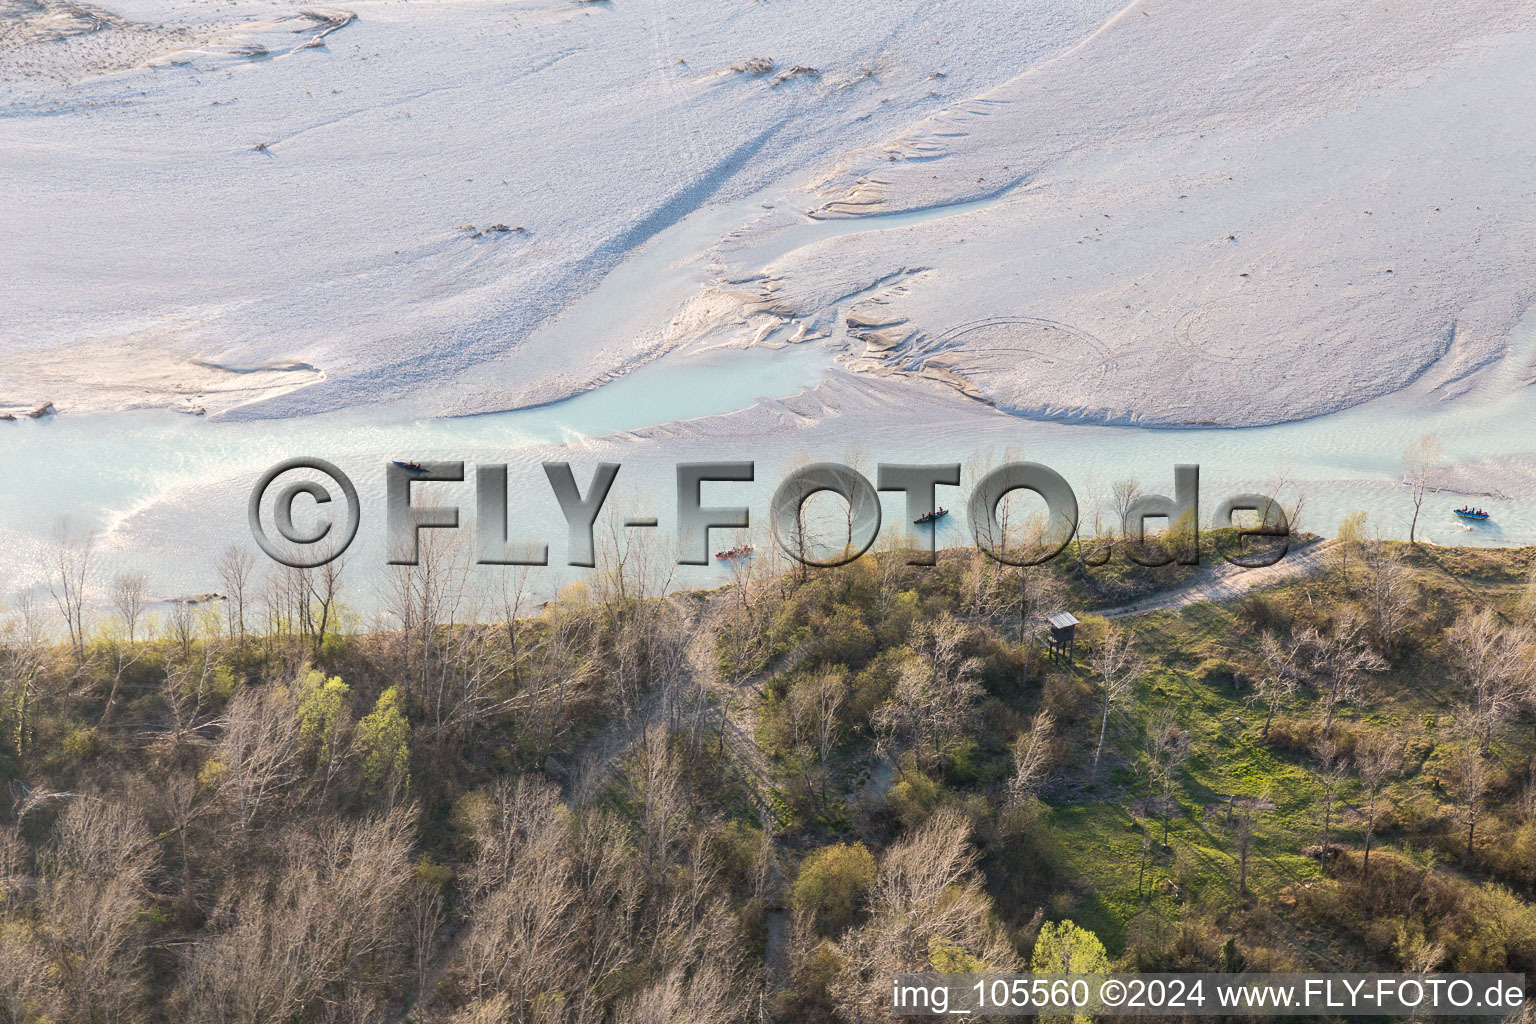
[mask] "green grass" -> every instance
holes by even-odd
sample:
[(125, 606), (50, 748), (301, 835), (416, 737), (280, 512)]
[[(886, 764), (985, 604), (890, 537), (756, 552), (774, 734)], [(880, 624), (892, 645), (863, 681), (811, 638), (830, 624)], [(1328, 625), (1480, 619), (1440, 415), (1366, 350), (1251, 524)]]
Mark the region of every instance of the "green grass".
[[(1118, 759), (1105, 781), (1088, 789), (1090, 799), (1054, 801), (1044, 822), (1056, 835), (1072, 882), (1073, 901), (1060, 909), (1099, 934), (1114, 952), (1140, 918), (1175, 922), (1197, 906), (1218, 907), (1233, 904), (1237, 896), (1237, 835), (1227, 820), (1226, 799), (1268, 795), (1275, 807), (1257, 812), (1248, 875), (1250, 897), (1263, 902), (1320, 876), (1319, 864), (1299, 851), (1322, 840), (1322, 787), (1313, 758), (1274, 747), (1262, 735), (1264, 709), (1247, 704), (1253, 627), (1236, 607), (1197, 605), (1184, 610), (1136, 617), (1120, 624), (1135, 630), (1148, 665), (1132, 707), (1112, 726), (1109, 744)], [(1524, 562), (1532, 552), (1426, 551), (1408, 556), (1422, 594), (1415, 613), (1417, 641), (1405, 647), (1392, 669), (1373, 680), (1366, 708), (1347, 707), (1339, 714), (1337, 729), (1383, 731), (1402, 737), (1406, 752), (1404, 777), (1388, 787), (1389, 804), (1419, 800), (1428, 806), (1444, 804), (1451, 700), (1441, 632), (1460, 609), (1485, 602), (1512, 613), (1525, 577)], [(1169, 823), (1169, 852), (1159, 852), (1163, 824), (1157, 814), (1133, 818), (1150, 787), (1128, 751), (1139, 732), (1160, 708), (1173, 708), (1195, 751), (1178, 781)], [(1345, 596), (1337, 580), (1327, 577), (1296, 581), (1265, 592), (1265, 601), (1289, 614), (1307, 605), (1333, 607)], [(1357, 850), (1364, 840), (1364, 823), (1353, 809), (1360, 795), (1354, 780), (1346, 780), (1336, 792), (1332, 841)], [(1510, 726), (1499, 739), (1499, 759), (1524, 764), (1536, 751), (1528, 726)], [(1314, 717), (1314, 696), (1304, 690), (1281, 711), (1276, 725), (1305, 723)], [(1148, 860), (1150, 881), (1138, 892), (1143, 828), (1152, 830), (1154, 856)], [(1476, 572), (1485, 578), (1469, 598), (1466, 585), (1441, 571), (1442, 564), (1458, 574)], [(1387, 829), (1377, 835), (1377, 849), (1401, 849), (1400, 837)], [(1074, 762), (1081, 770), (1091, 757), (1091, 744)], [(1306, 947), (1317, 938), (1297, 935), (1292, 939)], [(1088, 666), (1081, 660), (1074, 670), (1086, 676)]]

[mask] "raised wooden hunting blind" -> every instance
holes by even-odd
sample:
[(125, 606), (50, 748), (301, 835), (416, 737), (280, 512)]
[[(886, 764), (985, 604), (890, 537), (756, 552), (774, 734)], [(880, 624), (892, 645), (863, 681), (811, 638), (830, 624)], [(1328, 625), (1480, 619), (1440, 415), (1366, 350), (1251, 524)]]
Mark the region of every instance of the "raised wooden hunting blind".
[(1053, 661), (1059, 662), (1064, 658), (1069, 664), (1073, 656), (1075, 644), (1075, 627), (1079, 624), (1079, 620), (1069, 612), (1061, 612), (1049, 617), (1049, 648)]

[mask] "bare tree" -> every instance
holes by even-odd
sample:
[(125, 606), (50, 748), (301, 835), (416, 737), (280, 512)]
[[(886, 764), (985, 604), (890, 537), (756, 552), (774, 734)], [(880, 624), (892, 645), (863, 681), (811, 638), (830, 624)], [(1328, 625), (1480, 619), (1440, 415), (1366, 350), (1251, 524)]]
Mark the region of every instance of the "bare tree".
[(915, 658), (901, 664), (891, 698), (876, 709), (871, 721), (875, 734), (877, 751), (885, 756), (894, 757), (908, 744), (917, 745), (919, 757), (927, 760), (922, 745), (928, 735), (934, 735), (935, 759), (941, 742), (937, 735), (945, 730), (940, 718), (941, 696), (932, 683), (932, 674)]
[(1410, 543), (1417, 543), (1415, 533), (1422, 505), (1431, 488), (1430, 482), (1432, 470), (1443, 461), (1444, 453), (1441, 444), (1433, 434), (1425, 434), (1408, 446), (1403, 453), (1404, 481), (1409, 487), (1413, 511), (1410, 523)]
[(1322, 737), (1329, 737), (1339, 707), (1362, 696), (1366, 674), (1387, 668), (1385, 661), (1371, 649), (1365, 638), (1363, 620), (1352, 611), (1346, 611), (1335, 622), (1331, 631), (1324, 633), (1311, 628), (1305, 632), (1305, 639), (1312, 657), (1313, 670), (1317, 678), (1320, 710), (1323, 714)]
[(610, 518), (599, 556), (601, 571), (591, 578), (590, 589), (606, 627), (605, 664), (627, 712), (639, 705), (642, 693), (654, 684), (676, 680), (678, 667), (672, 624), (676, 609), (660, 598), (669, 591), (676, 568), (675, 554), (662, 548), (650, 534), (624, 529), (616, 517)]
[(399, 973), (400, 922), (412, 876), (409, 854), (413, 836), (406, 812), (400, 810), (354, 823), (328, 823), (286, 836), (279, 868), (260, 871), (254, 884), (231, 886), (211, 912), (205, 933), (188, 946), (177, 999), (189, 1024), (238, 1024), (315, 1019), (377, 1020), (369, 992)]
[(1476, 825), (1480, 819), (1487, 790), (1489, 770), (1488, 759), (1472, 736), (1457, 752), (1455, 764), (1456, 776), (1462, 801), (1462, 820), (1466, 827), (1466, 856), (1470, 861), (1474, 856), (1474, 842)]
[(889, 979), (893, 973), (931, 969), (933, 949), (954, 949), (990, 971), (1006, 971), (1017, 967), (1018, 957), (1003, 934), (991, 921), (991, 905), (974, 872), (977, 855), (969, 840), (969, 827), (961, 812), (943, 807), (884, 855), (870, 900), (870, 919), (840, 939), (836, 949), (846, 965), (833, 985), (833, 994), (843, 1018), (853, 1024), (871, 1024), (889, 1019)]
[(304, 605), (306, 631), (311, 637), (313, 651), (317, 656), (324, 645), (327, 635), (339, 629), (338, 616), (343, 574), (347, 560), (338, 556), (313, 569), (304, 570), (301, 577), (306, 589)]
[(191, 600), (180, 599), (173, 602), (168, 620), (169, 634), (179, 648), (181, 661), (191, 661), (193, 645), (198, 637), (197, 627), (198, 623), (194, 604)]
[(5, 670), (0, 676), (0, 684), (5, 686), (8, 709), (12, 727), (11, 742), (18, 755), (23, 757), (29, 752), (34, 728), (34, 710), (38, 689), (49, 648), (36, 606), (29, 595), (24, 595), (18, 600), (16, 610), (0, 627), (0, 660)]
[(1298, 683), (1300, 662), (1308, 648), (1308, 637), (1304, 634), (1295, 634), (1284, 637), (1271, 630), (1265, 630), (1259, 637), (1259, 650), (1262, 662), (1262, 670), (1250, 699), (1265, 706), (1266, 715), (1261, 735), (1267, 737), (1275, 714), (1283, 702), (1295, 693)]
[(1248, 892), (1248, 868), (1257, 826), (1256, 817), (1259, 806), (1269, 801), (1269, 794), (1267, 790), (1255, 800), (1245, 800), (1236, 814), (1235, 836), (1238, 862), (1238, 891), (1240, 899), (1246, 899)]
[(0, 874), (9, 884), (0, 884), (0, 892), (5, 895), (0, 901), (0, 962), (6, 965), (0, 975), (0, 1018), (12, 1024), (38, 1019), (61, 1019), (64, 1009), (44, 936), (27, 926), (31, 908), (19, 898), (24, 876), (23, 858), (25, 845), (11, 836), (0, 834)]
[[(724, 681), (734, 688), (742, 686), (753, 673), (761, 669), (773, 652), (774, 629), (772, 619), (774, 584), (780, 583), (791, 574), (788, 567), (775, 565), (772, 555), (779, 549), (764, 538), (754, 537), (749, 541), (755, 549), (754, 557), (729, 560), (730, 577), (723, 617), (716, 635), (716, 645), (724, 656)], [(880, 582), (879, 602), (884, 616), (896, 594), (890, 592), (892, 575), (903, 572), (901, 555), (894, 550), (881, 550), (876, 559)], [(758, 551), (768, 556), (759, 558)]]
[(417, 864), (409, 897), (411, 942), (416, 978), (416, 1000), (419, 1005), (426, 997), (437, 936), (446, 919), (446, 903), (445, 888), (451, 872), (426, 860)]
[[(482, 999), (500, 996), (521, 1013), (538, 993), (554, 989), (575, 992), (584, 978), (579, 943), (587, 921), (582, 911), (580, 865), (571, 857), (570, 825), (552, 785), (530, 779), (498, 788), (492, 795), (494, 820), (486, 822), (480, 834), (476, 859), (467, 876), (471, 928), (458, 949), (457, 968), (471, 994)], [(616, 867), (605, 862), (590, 879), (601, 884), (604, 874)], [(624, 919), (622, 902), (613, 909)]]
[(824, 804), (827, 798), (831, 754), (841, 735), (840, 711), (848, 695), (846, 672), (830, 670), (820, 673), (793, 690), (791, 695), (794, 717), (806, 724), (808, 739), (814, 750), (817, 761), (820, 793)]
[(47, 587), (66, 626), (70, 645), (77, 667), (83, 666), (85, 657), (87, 585), (94, 551), (95, 531), (76, 531), (68, 517), (63, 517), (56, 522), (51, 535), (51, 544), (46, 555)]
[(293, 796), (288, 787), (298, 778), (301, 766), (298, 718), (290, 698), (270, 690), (249, 689), (239, 692), (230, 702), (224, 732), (219, 745), (220, 782), (242, 833), (247, 834), (254, 828), (262, 812), (271, 801)]
[(1533, 663), (1536, 652), (1536, 641), (1527, 625), (1506, 623), (1491, 607), (1478, 612), (1464, 612), (1448, 632), (1448, 649), (1453, 663), (1471, 691), (1472, 703), (1467, 714), (1481, 750), (1486, 751), (1496, 728), (1515, 714), (1536, 680)]
[(1093, 772), (1096, 773), (1104, 744), (1108, 723), (1112, 712), (1129, 698), (1133, 686), (1140, 673), (1140, 663), (1134, 651), (1131, 632), (1111, 626), (1090, 661), (1099, 685), (1101, 701), (1101, 724), (1093, 760)]
[(226, 611), (228, 618), (228, 631), (242, 642), (246, 635), (246, 612), (248, 597), (255, 566), (253, 556), (243, 547), (232, 544), (225, 549), (218, 562), (218, 574), (226, 593)]
[(1362, 864), (1362, 879), (1369, 878), (1369, 862), (1373, 838), (1379, 819), (1379, 805), (1383, 790), (1389, 781), (1399, 775), (1402, 769), (1401, 747), (1389, 737), (1375, 732), (1358, 747), (1355, 757), (1356, 774), (1363, 794), (1363, 814), (1365, 826), (1364, 849)]
[(506, 634), (512, 687), (515, 691), (520, 684), (518, 663), (521, 656), (519, 644), (521, 620), (526, 617), (532, 600), (531, 566), (503, 566), (500, 575), (500, 602), (499, 609)]
[(1337, 742), (1325, 735), (1315, 742), (1312, 749), (1317, 761), (1317, 776), (1322, 789), (1323, 801), (1322, 839), (1320, 860), (1326, 868), (1331, 852), (1331, 847), (1334, 801), (1338, 789), (1346, 777), (1347, 767), (1340, 757)]
[(1003, 567), (979, 549), (969, 551), (960, 583), (959, 606), (963, 615), (970, 621), (999, 626), (1014, 611), (1014, 597), (1006, 583)]
[(1160, 815), (1163, 826), (1162, 847), (1167, 848), (1172, 808), (1176, 805), (1172, 794), (1190, 754), (1190, 740), (1188, 734), (1179, 725), (1175, 714), (1170, 711), (1162, 711), (1151, 721), (1148, 731), (1148, 752), (1152, 778), (1158, 787), (1160, 798)]
[[(979, 683), (981, 661), (965, 653), (973, 631), (962, 621), (947, 612), (936, 619), (915, 622), (908, 645), (915, 656), (902, 665), (893, 697), (878, 709), (872, 721), (882, 747), (903, 736), (917, 742), (919, 756), (929, 764), (938, 764), (972, 719), (983, 692)], [(924, 750), (922, 741), (927, 740), (930, 749)]]
[(1366, 570), (1365, 596), (1374, 624), (1374, 630), (1383, 654), (1390, 657), (1404, 620), (1414, 604), (1414, 586), (1410, 575), (1396, 550), (1378, 539), (1366, 543), (1363, 548), (1363, 559)]
[(416, 565), (390, 565), (386, 574), (384, 600), (386, 611), (398, 626), (402, 692), (408, 709), (431, 703), (441, 694), (446, 666), (443, 649), (463, 606), (472, 553), (459, 534), (426, 530), (419, 544)]
[(114, 668), (113, 680), (104, 709), (98, 723), (98, 728), (105, 728), (109, 722), (124, 674), (129, 667), (138, 661), (142, 653), (137, 644), (137, 628), (147, 603), (147, 579), (141, 574), (122, 574), (114, 577), (111, 587), (111, 601), (123, 634), (112, 644)]
[(1019, 590), (1018, 611), (1018, 643), (1024, 647), (1025, 661), (1023, 671), (1025, 680), (1031, 676), (1034, 649), (1047, 635), (1050, 629), (1049, 618), (1064, 608), (1066, 600), (1066, 585), (1058, 575), (1039, 567), (1026, 566), (1013, 569)]
[(1086, 580), (1089, 576), (1089, 569), (1105, 565), (1113, 555), (1115, 533), (1113, 525), (1106, 523), (1105, 518), (1108, 511), (1108, 501), (1102, 489), (1094, 480), (1090, 479), (1082, 497), (1080, 505), (1080, 517), (1074, 545), (1074, 555), (1077, 562), (1079, 575)]
[(1118, 480), (1111, 485), (1110, 498), (1110, 507), (1118, 518), (1120, 536), (1131, 537), (1132, 527), (1130, 520), (1131, 511), (1144, 493), (1142, 486), (1135, 478)]
[(652, 727), (635, 749), (636, 759), (629, 772), (628, 779), (639, 809), (638, 847), (641, 861), (653, 888), (659, 890), (665, 877), (681, 854), (688, 822), (688, 796), (684, 782), (683, 769), (664, 728)]
[(43, 893), (40, 910), (56, 952), (54, 964), (65, 1008), (64, 1019), (113, 1021), (132, 1018), (144, 993), (146, 941), (144, 916), (147, 909), (148, 879), (155, 865), (148, 832), (134, 814), (119, 804), (91, 797), (75, 797), (60, 817), (53, 842), (42, 858)]
[(1015, 739), (1012, 749), (1014, 770), (1008, 784), (1008, 803), (1017, 808), (1035, 794), (1046, 780), (1051, 761), (1055, 719), (1049, 710), (1043, 710), (1032, 719), (1030, 727)]

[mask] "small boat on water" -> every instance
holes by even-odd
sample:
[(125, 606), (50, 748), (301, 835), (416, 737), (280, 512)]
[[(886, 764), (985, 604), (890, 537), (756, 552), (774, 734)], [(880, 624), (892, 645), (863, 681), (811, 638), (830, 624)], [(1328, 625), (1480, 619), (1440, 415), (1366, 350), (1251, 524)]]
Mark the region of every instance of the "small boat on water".
[(393, 460), (395, 465), (412, 472), (425, 472), (425, 468), (418, 463), (413, 461), (397, 460)]
[(948, 514), (948, 510), (944, 508), (940, 508), (924, 515), (914, 520), (914, 524), (921, 525), (935, 522)]
[(716, 553), (715, 557), (720, 560), (726, 561), (745, 557), (751, 554), (754, 549), (750, 544), (741, 544), (736, 546)]
[(1452, 510), (1460, 518), (1479, 521), (1489, 520), (1490, 514), (1478, 508), (1473, 508), (1469, 506), (1466, 506)]

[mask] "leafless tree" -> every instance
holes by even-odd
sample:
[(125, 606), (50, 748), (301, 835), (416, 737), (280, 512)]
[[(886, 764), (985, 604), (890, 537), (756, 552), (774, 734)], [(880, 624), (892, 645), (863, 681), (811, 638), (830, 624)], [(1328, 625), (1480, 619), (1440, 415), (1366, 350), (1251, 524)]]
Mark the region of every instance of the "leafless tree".
[(219, 750), (220, 783), (243, 835), (251, 831), (270, 802), (292, 797), (289, 787), (298, 778), (301, 766), (298, 719), (291, 698), (266, 688), (241, 690), (230, 702)]
[(1165, 710), (1155, 715), (1148, 729), (1148, 758), (1152, 778), (1158, 787), (1160, 799), (1160, 815), (1163, 826), (1162, 848), (1167, 848), (1172, 809), (1175, 805), (1173, 793), (1190, 753), (1190, 740), (1187, 732), (1182, 729), (1173, 713)]
[(397, 628), (402, 689), (407, 707), (430, 706), (442, 696), (449, 671), (445, 647), (466, 604), (472, 552), (461, 534), (435, 530), (422, 533), (415, 565), (389, 565), (384, 584), (384, 607)]
[(1431, 472), (1444, 458), (1443, 448), (1434, 434), (1425, 434), (1408, 446), (1403, 453), (1404, 481), (1409, 487), (1413, 510), (1410, 525), (1410, 543), (1417, 543), (1415, 533), (1422, 505), (1431, 488)]
[(246, 636), (246, 608), (255, 567), (254, 558), (246, 549), (238, 545), (230, 545), (225, 549), (218, 562), (218, 574), (225, 592), (229, 633), (243, 642)]
[(1134, 650), (1132, 633), (1112, 626), (1106, 632), (1104, 638), (1090, 660), (1100, 690), (1101, 723), (1093, 760), (1093, 773), (1097, 772), (1110, 718), (1115, 709), (1129, 699), (1133, 686), (1141, 671), (1140, 662)]
[(182, 599), (172, 602), (167, 622), (170, 637), (175, 643), (179, 650), (181, 661), (191, 661), (193, 645), (197, 638), (197, 627), (198, 623), (193, 601)]
[(519, 660), (522, 654), (519, 644), (521, 622), (529, 613), (533, 598), (533, 585), (532, 566), (503, 566), (499, 575), (499, 610), (506, 635), (512, 688), (517, 691), (521, 682), (519, 675)]
[(63, 517), (55, 524), (46, 556), (47, 586), (66, 628), (71, 649), (77, 667), (83, 666), (85, 659), (87, 587), (94, 551), (95, 531), (76, 531), (68, 517)]
[[(842, 557), (848, 557), (855, 549), (855, 539), (854, 532), (861, 509), (861, 503), (840, 499), (836, 499), (842, 506), (841, 518), (843, 527), (843, 542)], [(868, 479), (873, 477), (868, 452), (861, 442), (854, 442), (844, 453), (841, 460), (842, 464), (863, 475)]]
[(1401, 747), (1389, 737), (1381, 734), (1372, 734), (1357, 749), (1355, 757), (1355, 770), (1363, 796), (1363, 814), (1365, 826), (1364, 849), (1362, 861), (1362, 879), (1368, 879), (1371, 847), (1380, 816), (1379, 805), (1384, 788), (1389, 781), (1399, 775), (1402, 769)]
[(940, 809), (905, 839), (893, 845), (881, 861), (876, 885), (870, 896), (870, 918), (842, 938), (836, 947), (845, 964), (832, 992), (843, 1018), (853, 1024), (872, 1024), (889, 1019), (889, 986), (892, 973), (931, 969), (931, 950), (946, 947), (955, 948), (983, 964), (988, 971), (1006, 971), (1017, 967), (1017, 954), (991, 919), (991, 905), (974, 874), (977, 853), (970, 844), (966, 820), (957, 810)]
[(830, 757), (841, 735), (840, 711), (847, 698), (848, 690), (845, 671), (827, 670), (809, 678), (791, 690), (791, 715), (797, 730), (804, 730), (805, 740), (815, 753), (822, 800), (827, 799), (827, 785), (830, 775)]
[[(731, 560), (728, 566), (730, 577), (716, 642), (725, 655), (724, 681), (734, 688), (739, 688), (756, 672), (762, 668), (773, 651), (773, 626), (771, 618), (775, 587), (793, 571), (775, 562), (777, 547), (764, 537), (750, 536), (739, 543), (750, 543), (755, 550), (751, 558)], [(882, 581), (900, 561), (899, 557), (882, 551), (876, 559)], [(895, 594), (885, 595), (882, 583), (881, 607), (888, 607)]]
[(1133, 533), (1130, 518), (1131, 511), (1144, 492), (1142, 485), (1133, 478), (1118, 480), (1111, 485), (1110, 496), (1110, 506), (1119, 521), (1119, 532), (1122, 537), (1129, 537)]
[(1294, 694), (1297, 688), (1300, 671), (1299, 666), (1308, 648), (1308, 637), (1304, 634), (1295, 634), (1284, 637), (1272, 630), (1266, 630), (1260, 634), (1258, 646), (1262, 664), (1261, 672), (1255, 684), (1251, 700), (1264, 706), (1266, 715), (1261, 735), (1267, 737), (1275, 714), (1284, 701)]
[(139, 660), (143, 652), (137, 643), (137, 629), (147, 604), (147, 581), (143, 574), (121, 574), (113, 578), (110, 594), (112, 606), (118, 618), (122, 634), (112, 642), (113, 664), (113, 680), (104, 709), (98, 723), (98, 728), (104, 728), (108, 725), (125, 671)]
[[(1300, 484), (1288, 464), (1282, 463), (1279, 471), (1267, 480), (1265, 486), (1265, 493), (1275, 500), (1285, 517), (1290, 532), (1293, 536), (1302, 531), (1310, 496), (1308, 489)], [(1261, 518), (1268, 519), (1267, 510)]]
[(1024, 647), (1024, 678), (1030, 678), (1033, 666), (1033, 655), (1037, 645), (1049, 634), (1051, 616), (1063, 610), (1067, 599), (1066, 585), (1061, 577), (1042, 567), (1017, 567), (1012, 571), (1016, 578), (1019, 593), (1018, 604), (1018, 643)]
[(1309, 628), (1304, 635), (1318, 687), (1320, 709), (1323, 715), (1322, 737), (1329, 737), (1338, 708), (1361, 697), (1367, 674), (1387, 668), (1385, 661), (1371, 649), (1364, 634), (1365, 622), (1355, 613), (1348, 611), (1340, 615), (1328, 633)]
[(1257, 826), (1256, 818), (1259, 805), (1269, 802), (1268, 790), (1256, 800), (1245, 800), (1236, 814), (1235, 831), (1238, 865), (1238, 891), (1240, 899), (1246, 899), (1248, 892), (1248, 869)]
[(146, 577), (142, 573), (119, 574), (113, 579), (110, 596), (112, 605), (119, 618), (129, 645), (136, 643), (138, 626), (148, 604), (148, 586)]
[[(494, 818), (479, 831), (477, 856), (466, 878), (472, 926), (459, 948), (456, 968), (471, 994), (480, 999), (502, 998), (522, 1016), (538, 993), (551, 990), (577, 991), (583, 978), (580, 945), (586, 922), (582, 912), (580, 863), (571, 855), (570, 825), (553, 787), (530, 779), (497, 788), (492, 798)], [(597, 882), (615, 866), (604, 863), (591, 880)], [(622, 903), (613, 908), (623, 919)]]
[(1114, 555), (1115, 525), (1106, 522), (1106, 516), (1110, 515), (1109, 498), (1096, 478), (1090, 476), (1084, 488), (1080, 491), (1079, 520), (1073, 545), (1073, 554), (1077, 563), (1079, 576), (1089, 579), (1089, 570), (1106, 564)]
[(409, 903), (411, 948), (415, 970), (416, 992), (415, 998), (418, 1005), (426, 998), (437, 937), (447, 918), (445, 882), (418, 868), (410, 890)]
[[(981, 661), (966, 654), (966, 646), (971, 638), (970, 626), (947, 612), (937, 618), (915, 623), (908, 645), (915, 656), (902, 665), (893, 697), (875, 712), (874, 725), (882, 746), (904, 737), (917, 742), (919, 755), (929, 764), (936, 764), (970, 721), (982, 695), (979, 681)], [(928, 750), (923, 749), (923, 740), (928, 741)]]
[(305, 590), (303, 608), (306, 613), (303, 620), (306, 632), (311, 638), (313, 652), (318, 655), (325, 642), (327, 636), (338, 629), (337, 618), (341, 596), (343, 575), (346, 563), (345, 558), (338, 556), (313, 569), (304, 570), (301, 577)]
[(212, 910), (205, 934), (187, 948), (178, 999), (190, 1024), (259, 1024), (266, 1021), (317, 1019), (322, 1004), (344, 1019), (378, 1019), (369, 1009), (369, 992), (398, 971), (400, 923), (412, 874), (409, 856), (413, 834), (406, 811), (399, 810), (353, 823), (328, 823), (287, 836), (280, 866), (252, 885), (233, 886)]
[(1363, 549), (1363, 560), (1366, 570), (1365, 597), (1374, 622), (1374, 630), (1382, 653), (1390, 657), (1403, 623), (1414, 602), (1414, 586), (1411, 576), (1395, 550), (1378, 540), (1366, 542)]
[(897, 532), (883, 529), (873, 550), (877, 581), (876, 598), (876, 610), (880, 621), (886, 620), (894, 607), (898, 596), (909, 588), (913, 570), (907, 563), (911, 552), (918, 546), (916, 540), (904, 530)]
[(1462, 801), (1462, 820), (1467, 830), (1466, 855), (1470, 861), (1474, 856), (1474, 842), (1476, 826), (1481, 816), (1488, 785), (1489, 767), (1487, 755), (1481, 750), (1474, 736), (1469, 735), (1467, 740), (1457, 752), (1455, 762), (1456, 778)]
[(48, 655), (48, 645), (37, 608), (30, 595), (23, 595), (17, 603), (15, 612), (0, 624), (0, 662), (5, 667), (0, 682), (4, 687), (12, 728), (11, 742), (18, 755), (23, 756), (29, 751), (34, 725), (34, 710), (43, 671)]
[(1464, 612), (1449, 630), (1447, 646), (1453, 663), (1471, 691), (1472, 702), (1468, 712), (1479, 747), (1486, 751), (1496, 728), (1516, 713), (1536, 681), (1536, 640), (1528, 626), (1506, 622), (1490, 607), (1477, 612)]
[(1020, 806), (1037, 792), (1047, 777), (1053, 754), (1052, 748), (1055, 719), (1049, 710), (1042, 710), (1032, 719), (1030, 727), (1015, 739), (1012, 750), (1014, 769), (1008, 785), (1008, 799), (1011, 806)]
[(1008, 586), (1004, 567), (978, 549), (967, 552), (967, 559), (960, 586), (960, 610), (967, 620), (999, 627), (1014, 612), (1016, 596)]
[(1338, 743), (1325, 735), (1313, 743), (1312, 752), (1317, 761), (1317, 776), (1322, 790), (1323, 806), (1321, 861), (1326, 868), (1331, 854), (1331, 848), (1334, 802), (1339, 787), (1347, 776), (1347, 766), (1339, 755)]
[(62, 1019), (64, 1008), (44, 936), (29, 921), (31, 906), (20, 899), (19, 889), (25, 877), (20, 862), (25, 845), (8, 835), (0, 836), (0, 872), (6, 880), (0, 887), (4, 895), (0, 900), (0, 962), (6, 966), (0, 973), (0, 1017), (11, 1024), (37, 1019)]
[(670, 589), (677, 565), (675, 553), (665, 549), (650, 533), (623, 529), (617, 517), (612, 517), (602, 538), (598, 558), (600, 570), (590, 578), (590, 592), (606, 626), (606, 665), (626, 713), (637, 707), (644, 691), (676, 673), (676, 631), (671, 628), (676, 609), (661, 599)]
[(155, 863), (147, 831), (135, 815), (120, 804), (81, 795), (72, 799), (58, 821), (54, 839), (40, 864), (44, 888), (39, 911), (56, 950), (54, 962), (67, 1019), (112, 1021), (133, 1017), (144, 994), (146, 941), (144, 918), (148, 905), (148, 880)]

